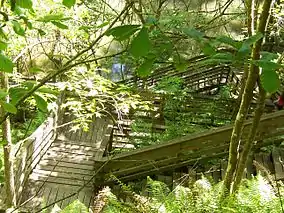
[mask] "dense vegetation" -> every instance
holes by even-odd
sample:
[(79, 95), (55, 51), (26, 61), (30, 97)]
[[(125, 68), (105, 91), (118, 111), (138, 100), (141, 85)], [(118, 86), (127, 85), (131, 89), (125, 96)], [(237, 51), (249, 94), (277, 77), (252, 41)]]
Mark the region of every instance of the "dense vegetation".
[[(136, 148), (164, 142), (178, 137), (213, 128), (230, 123), (234, 123), (230, 144), (228, 166), (224, 182), (201, 190), (197, 193), (198, 182), (187, 188), (180, 187), (171, 192), (163, 184), (150, 180), (151, 191), (152, 195), (144, 204), (136, 193), (131, 202), (121, 202), (113, 195), (109, 193), (105, 212), (190, 212), (192, 207), (198, 212), (251, 212), (253, 208), (260, 212), (279, 212), (281, 207), (279, 202), (282, 192), (282, 188), (276, 192), (270, 187), (269, 198), (263, 198), (258, 186), (260, 182), (266, 182), (261, 177), (242, 183), (243, 172), (254, 141), (261, 116), (264, 110), (265, 100), (278, 95), (283, 81), (283, 8), (282, 1), (262, 0), (229, 1), (219, 0), (212, 1), (156, 0), (119, 0), (115, 1), (95, 0), (1, 0), (0, 5), (0, 56), (1, 86), (0, 95), (2, 135), (0, 157), (0, 182), (5, 185), (7, 207), (14, 207), (16, 203), (14, 184), (14, 148), (22, 139), (27, 138), (49, 115), (58, 111), (55, 103), (60, 95), (67, 94), (67, 102), (61, 106), (75, 117), (73, 131), (82, 128), (87, 131), (93, 116), (111, 115), (115, 111), (118, 116), (112, 118), (116, 120), (133, 109), (146, 109), (152, 106), (147, 101), (143, 102), (137, 91), (160, 94), (164, 98), (163, 121), (167, 129), (162, 133), (153, 133), (143, 120), (137, 120), (131, 127), (134, 132), (147, 132), (146, 138), (131, 141)], [(191, 89), (187, 87), (183, 79), (163, 72), (169, 65), (178, 73), (187, 70), (191, 63), (198, 68), (202, 66), (211, 66), (228, 65), (239, 71), (241, 78), (240, 92), (235, 95), (230, 85), (221, 85), (211, 101), (202, 102), (194, 106), (198, 111), (186, 111), (188, 102), (198, 102)], [(244, 123), (251, 109), (250, 104), (255, 97), (257, 105), (252, 116), (253, 124), (241, 154), (238, 149)], [(237, 108), (234, 119), (226, 114), (230, 105), (228, 99), (236, 99)], [(160, 73), (164, 75), (154, 87), (147, 86), (147, 78)], [(135, 86), (126, 82), (129, 78), (138, 80)], [(202, 56), (206, 60), (189, 61), (196, 56)], [(222, 108), (215, 104), (222, 99)], [(219, 197), (224, 198), (221, 204)]]

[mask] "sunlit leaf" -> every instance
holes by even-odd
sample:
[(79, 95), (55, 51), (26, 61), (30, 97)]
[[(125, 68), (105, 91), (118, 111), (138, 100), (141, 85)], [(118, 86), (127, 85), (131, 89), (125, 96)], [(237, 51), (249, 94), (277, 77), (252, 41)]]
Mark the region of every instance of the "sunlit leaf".
[(68, 7), (69, 9), (75, 5), (76, 4), (76, 0), (63, 0), (63, 2), (62, 2), (64, 6)]
[(155, 60), (156, 59), (149, 59), (145, 61), (137, 70), (137, 75), (140, 77), (146, 77), (150, 75), (152, 70), (153, 64)]
[(107, 31), (106, 34), (108, 36), (113, 36), (116, 40), (121, 41), (128, 39), (139, 29), (140, 25), (125, 25), (121, 26), (115, 27)]
[(50, 22), (59, 28), (62, 29), (68, 29), (68, 26), (60, 22), (52, 21)]
[(13, 27), (14, 32), (19, 35), (22, 36), (26, 35), (25, 34), (25, 29), (21, 26), (19, 22), (15, 21), (12, 21)]
[(142, 28), (135, 38), (134, 38), (132, 42), (131, 41), (130, 51), (133, 56), (137, 58), (139, 57), (146, 56), (150, 50), (151, 48), (151, 42), (150, 42), (148, 33), (146, 28)]
[(11, 103), (3, 102), (5, 101), (0, 101), (0, 103), (6, 112), (13, 113), (11, 114), (16, 114), (17, 112), (17, 108), (13, 105)]
[(28, 9), (32, 9), (33, 4), (32, 0), (16, 0), (16, 3), (19, 7)]
[(9, 72), (7, 73), (12, 73), (13, 69), (13, 63), (9, 58), (4, 55), (0, 53), (0, 71)]
[(59, 93), (59, 92), (50, 88), (46, 87), (42, 87), (37, 90), (38, 91), (41, 93), (46, 93), (56, 95), (60, 94)]
[(44, 98), (43, 98), (39, 95), (37, 94), (32, 95), (34, 96), (36, 103), (37, 106), (39, 110), (44, 111), (42, 112), (47, 112), (47, 103)]
[(87, 207), (82, 203), (78, 200), (75, 200), (61, 211), (59, 212), (62, 213), (79, 213), (77, 212), (84, 213), (88, 213), (89, 211)]
[(42, 68), (36, 67), (31, 67), (30, 69), (29, 67), (29, 72), (32, 73), (37, 73), (44, 70), (40, 69)]
[(63, 21), (72, 19), (69, 17), (65, 17), (64, 14), (52, 14), (48, 15), (38, 18), (37, 21), (43, 22), (58, 21)]
[(274, 93), (279, 89), (280, 85), (280, 80), (278, 75), (275, 70), (269, 69), (270, 70), (264, 69), (263, 69), (260, 77), (261, 83), (266, 92), (270, 93)]

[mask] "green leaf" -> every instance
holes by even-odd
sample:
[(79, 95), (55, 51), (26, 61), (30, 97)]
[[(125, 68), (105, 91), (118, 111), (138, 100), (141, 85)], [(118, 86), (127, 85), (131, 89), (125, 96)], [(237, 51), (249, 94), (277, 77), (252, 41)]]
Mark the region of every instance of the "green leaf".
[(37, 29), (39, 34), (42, 36), (46, 35), (46, 34), (43, 30), (39, 29)]
[(59, 95), (59, 92), (50, 88), (46, 87), (42, 87), (37, 90), (37, 91), (41, 93), (45, 93), (55, 95)]
[(33, 26), (31, 22), (28, 21), (25, 23), (28, 28), (29, 29), (33, 29)]
[(87, 207), (82, 203), (78, 200), (75, 200), (61, 211), (59, 212), (62, 213), (79, 213), (77, 212), (84, 213), (88, 213), (89, 211)]
[(1, 89), (0, 90), (0, 99), (1, 99), (7, 96), (8, 94), (9, 93)]
[(17, 108), (13, 105), (11, 103), (3, 102), (5, 101), (0, 101), (0, 103), (6, 112), (13, 113), (11, 114), (16, 114), (17, 112)]
[(3, 71), (8, 73), (12, 73), (13, 69), (13, 63), (9, 58), (4, 55), (0, 53), (0, 71)]
[(252, 45), (262, 38), (263, 38), (263, 34), (259, 32), (256, 33), (256, 34), (250, 37), (244, 41), (245, 44), (249, 46)]
[(9, 89), (9, 93), (10, 95), (11, 101), (10, 103), (14, 105), (18, 102), (20, 98), (26, 94), (28, 90), (25, 89), (27, 88), (19, 87), (13, 87)]
[(142, 77), (146, 77), (150, 75), (152, 70), (153, 64), (155, 60), (156, 59), (149, 59), (145, 61), (137, 70), (137, 74), (138, 76), (144, 78)]
[(63, 21), (73, 19), (69, 17), (65, 17), (64, 14), (51, 14), (49, 15), (48, 15), (38, 18), (37, 21), (43, 22), (58, 21)]
[(44, 112), (47, 112), (47, 103), (44, 98), (43, 98), (39, 95), (37, 94), (32, 95), (34, 96), (38, 109)]
[(35, 81), (26, 81), (22, 84), (26, 87), (27, 87), (27, 90), (31, 90), (34, 86), (36, 83)]
[(274, 53), (263, 51), (260, 52), (261, 56), (261, 60), (266, 60), (270, 61), (276, 59), (278, 59), (278, 55), (275, 53)]
[(267, 69), (263, 69), (260, 77), (261, 83), (266, 92), (270, 93), (274, 93), (278, 90), (280, 86), (280, 82), (279, 77), (275, 70), (269, 69), (268, 71)]
[(219, 36), (221, 37), (217, 37), (216, 40), (217, 41), (231, 46), (238, 49), (241, 48), (241, 43), (232, 39), (231, 37), (223, 36)]
[(32, 73), (37, 73), (44, 70), (40, 69), (42, 68), (36, 67), (31, 67), (30, 69), (29, 67), (29, 72)]
[(151, 42), (150, 42), (148, 33), (146, 28), (142, 28), (135, 38), (133, 40), (131, 43), (130, 50), (130, 52), (134, 57), (139, 58), (137, 57), (142, 57), (147, 55), (151, 48)]
[(205, 42), (202, 48), (202, 50), (204, 54), (209, 56), (212, 55), (216, 54), (216, 52), (215, 48), (210, 45), (210, 43), (206, 42)]
[(68, 29), (68, 26), (63, 24), (64, 23), (53, 21), (50, 22), (59, 28), (62, 29)]
[(33, 4), (32, 0), (16, 0), (16, 3), (19, 7), (28, 9), (32, 9)]
[(128, 39), (139, 29), (140, 25), (125, 25), (121, 26), (115, 27), (107, 31), (106, 34), (108, 36), (113, 36), (116, 40), (121, 41)]
[(176, 70), (181, 71), (187, 70), (185, 69), (188, 67), (188, 63), (184, 58), (179, 55), (175, 55), (173, 58), (174, 62), (174, 67), (175, 65)]
[(198, 41), (202, 40), (204, 36), (204, 33), (201, 32), (193, 28), (187, 28), (183, 30), (184, 33), (190, 37)]
[(266, 70), (275, 70), (281, 68), (281, 65), (277, 63), (267, 60), (259, 59), (261, 60), (258, 60), (254, 61), (257, 66), (261, 67)]
[(240, 60), (249, 55), (251, 51), (251, 47), (248, 45), (244, 43), (243, 43), (241, 47), (238, 51), (236, 56), (238, 60)]
[(76, 4), (76, 0), (63, 0), (63, 5), (69, 8), (69, 9), (75, 5)]
[(21, 26), (19, 22), (15, 21), (12, 21), (13, 27), (13, 31), (14, 29), (15, 33), (21, 36), (24, 36), (25, 35), (25, 31), (23, 27)]
[(7, 48), (8, 44), (7, 43), (0, 40), (0, 51), (3, 50), (5, 50)]

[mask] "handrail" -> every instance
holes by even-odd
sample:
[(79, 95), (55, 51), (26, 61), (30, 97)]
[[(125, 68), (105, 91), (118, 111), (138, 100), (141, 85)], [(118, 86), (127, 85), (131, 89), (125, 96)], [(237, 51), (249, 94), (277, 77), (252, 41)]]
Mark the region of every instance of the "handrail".
[(39, 162), (50, 146), (56, 137), (55, 132), (55, 125), (56, 120), (54, 116), (50, 116), (45, 122), (40, 125), (32, 135), (25, 139), (21, 141), (16, 145), (14, 154), (15, 158), (14, 168), (16, 172), (15, 175), (15, 188), (17, 200), (18, 204), (21, 199), (21, 195), (23, 188), (27, 181), (30, 174)]

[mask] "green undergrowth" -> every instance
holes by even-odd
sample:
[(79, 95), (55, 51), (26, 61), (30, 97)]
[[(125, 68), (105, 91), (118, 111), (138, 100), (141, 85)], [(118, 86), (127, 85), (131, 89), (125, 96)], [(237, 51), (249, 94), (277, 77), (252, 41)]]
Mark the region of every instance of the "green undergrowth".
[[(278, 189), (271, 186), (262, 176), (258, 176), (250, 180), (244, 180), (238, 193), (225, 199), (220, 199), (221, 189), (222, 183), (213, 184), (205, 178), (203, 178), (191, 184), (190, 187), (177, 186), (174, 190), (170, 191), (166, 184), (148, 178), (146, 190), (148, 196), (144, 196), (131, 192), (127, 199), (122, 200), (110, 193), (108, 202), (104, 209), (104, 213), (127, 212), (139, 212), (176, 213), (180, 212), (195, 213), (211, 212), (222, 213), (232, 212), (233, 213), (251, 213), (256, 212), (260, 213), (269, 212), (281, 212), (281, 203), (278, 192)], [(284, 186), (280, 186), (279, 190), (282, 196), (284, 193)]]
[[(161, 108), (157, 111), (160, 113), (153, 113), (150, 115), (146, 115), (138, 111), (134, 115), (134, 121), (131, 126), (131, 130), (132, 134), (130, 138), (131, 143), (137, 148), (161, 143), (180, 137), (204, 131), (231, 123), (232, 101), (230, 94), (230, 89), (227, 85), (220, 88), (218, 93), (214, 95), (204, 95), (191, 93), (184, 85), (183, 79), (176, 77), (163, 77), (160, 81), (154, 88), (152, 92), (160, 94), (163, 98), (160, 104)], [(164, 129), (156, 129), (155, 126), (164, 126)]]
[[(257, 213), (277, 213), (282, 212), (281, 201), (284, 191), (284, 185), (278, 187), (270, 185), (266, 179), (259, 175), (249, 180), (244, 180), (237, 194), (228, 197), (224, 199), (220, 199), (221, 188), (223, 183), (213, 184), (207, 179), (203, 177), (195, 182), (190, 183), (188, 187), (178, 185), (172, 190), (164, 183), (147, 178), (147, 183), (145, 189), (139, 192), (135, 192), (131, 187), (120, 183), (120, 193), (116, 196), (109, 187), (103, 188), (96, 197), (92, 208), (92, 212), (116, 213), (200, 213)], [(75, 212), (74, 209), (78, 210), (79, 206), (85, 212), (90, 212), (80, 203), (76, 201), (60, 212)]]

